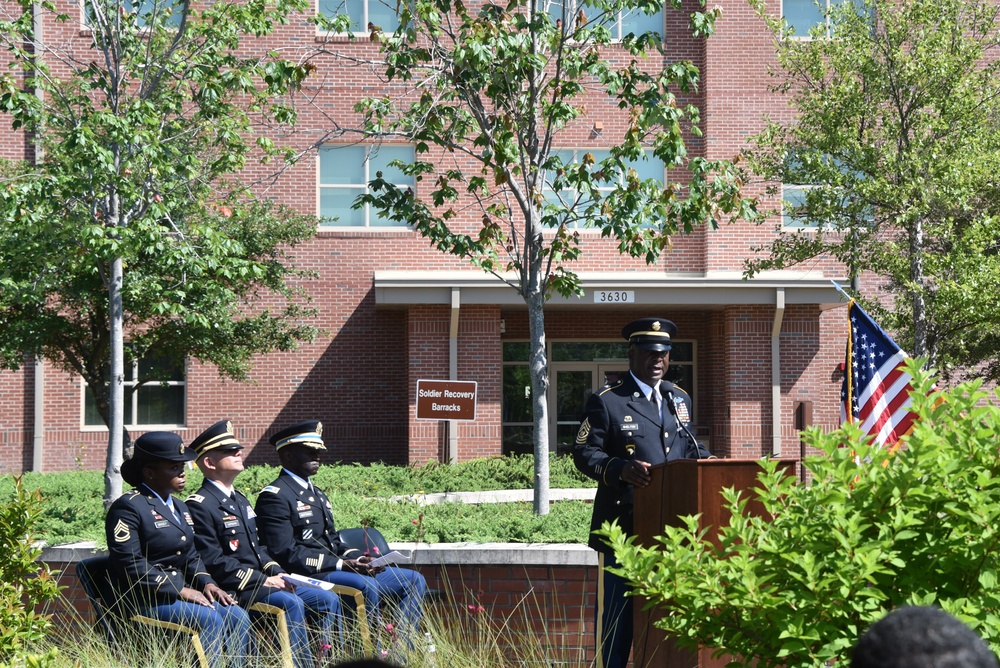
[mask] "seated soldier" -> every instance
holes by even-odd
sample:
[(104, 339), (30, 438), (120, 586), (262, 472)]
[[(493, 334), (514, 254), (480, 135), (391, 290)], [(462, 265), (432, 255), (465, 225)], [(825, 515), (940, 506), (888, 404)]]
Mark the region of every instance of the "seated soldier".
[(333, 629), (339, 626), (341, 604), (337, 594), (316, 588), (297, 587), (285, 581), (281, 574), (285, 572), (269, 554), (258, 538), (254, 512), (248, 499), (234, 487), (234, 481), (243, 469), (242, 447), (233, 434), (231, 422), (223, 420), (214, 424), (192, 441), (191, 446), (197, 454), (197, 463), (204, 475), (205, 480), (201, 488), (187, 499), (194, 525), (196, 545), (211, 576), (226, 589), (234, 592), (240, 604), (247, 608), (257, 602), (262, 602), (285, 610), (294, 662), (297, 668), (313, 668), (314, 661), (306, 625), (306, 617), (318, 627), (321, 639), (321, 652), (326, 653), (331, 649)]
[(322, 425), (317, 421), (308, 421), (291, 426), (273, 435), (269, 441), (277, 450), (283, 468), (278, 478), (262, 490), (258, 497), (255, 508), (261, 537), (273, 556), (283, 567), (292, 572), (359, 589), (363, 592), (366, 605), (376, 623), (379, 619), (379, 603), (384, 596), (398, 604), (399, 630), (408, 644), (412, 644), (422, 615), (422, 605), (427, 586), (424, 577), (412, 569), (394, 568), (375, 568), (369, 565), (371, 558), (345, 545), (336, 530), (329, 500), (321, 490), (313, 486), (309, 478), (320, 469), (319, 456), (326, 448), (321, 437)]
[(121, 466), (123, 480), (136, 488), (117, 499), (112, 505), (106, 518), (106, 532), (111, 562), (111, 579), (127, 617), (137, 614), (198, 629), (209, 664), (214, 667), (224, 666), (227, 653), (230, 666), (244, 666), (250, 639), (250, 621), (246, 613), (209, 575), (196, 549), (191, 515), (184, 503), (171, 495), (183, 491), (186, 481), (185, 464), (195, 458), (195, 452), (185, 447), (178, 434), (154, 431), (142, 435), (135, 441), (132, 457)]

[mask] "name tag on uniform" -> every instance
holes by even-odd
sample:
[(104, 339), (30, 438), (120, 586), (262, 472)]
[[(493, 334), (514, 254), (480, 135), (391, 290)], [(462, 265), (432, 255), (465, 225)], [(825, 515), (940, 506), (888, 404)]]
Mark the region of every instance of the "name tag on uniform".
[(154, 526), (155, 528), (160, 529), (170, 526), (170, 522), (166, 520), (155, 521)]
[(619, 429), (622, 431), (632, 435), (642, 435), (642, 423), (633, 421), (627, 421), (619, 424)]
[(231, 528), (238, 527), (240, 523), (238, 522), (240, 521), (233, 519), (235, 520), (229, 521), (225, 521), (224, 524), (224, 528)]

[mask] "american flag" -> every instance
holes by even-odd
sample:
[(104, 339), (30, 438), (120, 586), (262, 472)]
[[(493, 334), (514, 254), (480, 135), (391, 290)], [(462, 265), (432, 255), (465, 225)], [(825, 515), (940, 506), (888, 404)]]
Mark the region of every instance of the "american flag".
[(909, 410), (910, 405), (911, 377), (903, 366), (908, 355), (852, 299), (848, 307), (850, 330), (841, 396), (841, 421), (859, 421), (862, 431), (869, 435), (875, 445), (893, 448), (900, 439), (912, 430), (916, 415)]

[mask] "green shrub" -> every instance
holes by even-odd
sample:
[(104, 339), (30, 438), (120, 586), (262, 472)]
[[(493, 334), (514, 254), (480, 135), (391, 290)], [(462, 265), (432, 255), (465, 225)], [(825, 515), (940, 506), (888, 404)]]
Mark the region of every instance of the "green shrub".
[(893, 455), (865, 446), (856, 424), (826, 434), (811, 429), (805, 439), (824, 454), (807, 459), (813, 482), (804, 486), (776, 473), (776, 462), (765, 463), (758, 494), (770, 518), (744, 516), (745, 500), (730, 490), (722, 495), (734, 518), (719, 531), (720, 547), (714, 547), (689, 517), (684, 528), (665, 528), (662, 544), (650, 549), (635, 548), (616, 526), (607, 531), (622, 567), (620, 571), (641, 594), (661, 605), (658, 626), (686, 641), (727, 650), (761, 666), (811, 666), (844, 661), (860, 633), (888, 610), (903, 604), (937, 604), (973, 626), (995, 649), (1000, 643), (1000, 590), (996, 589), (1000, 562), (1000, 407), (975, 382), (927, 397), (932, 382), (915, 361), (908, 368), (915, 378), (914, 408), (920, 418), (905, 447)]
[[(553, 502), (550, 518), (523, 519), (523, 504), (501, 504), (463, 507), (433, 506), (421, 508), (414, 503), (389, 501), (389, 497), (425, 493), (532, 488), (533, 458), (522, 456), (477, 459), (453, 465), (431, 462), (418, 466), (391, 466), (379, 463), (369, 465), (332, 463), (323, 465), (313, 481), (330, 495), (338, 528), (367, 524), (379, 528), (390, 541), (415, 540), (418, 534), (428, 541), (519, 541), (518, 536), (531, 536), (531, 540), (550, 542), (586, 542), (591, 505), (581, 502)], [(76, 471), (61, 473), (26, 473), (23, 477), (26, 485), (40, 488), (45, 506), (36, 526), (39, 538), (52, 545), (91, 540), (104, 547), (103, 471)], [(579, 474), (568, 457), (551, 457), (550, 468), (551, 487), (593, 487), (595, 483)], [(248, 466), (237, 480), (237, 485), (254, 502), (259, 491), (279, 474), (278, 466)], [(13, 498), (15, 482), (12, 476), (0, 477), (0, 502)], [(199, 469), (188, 470), (185, 495), (194, 492), (203, 482)], [(423, 514), (423, 530), (417, 531), (412, 523)], [(576, 521), (586, 514), (587, 521)]]
[(49, 616), (36, 611), (59, 595), (59, 588), (50, 569), (36, 562), (41, 552), (35, 542), (35, 530), (42, 511), (41, 495), (36, 491), (27, 491), (20, 478), (14, 478), (10, 499), (0, 504), (0, 665), (31, 662), (40, 665), (52, 657), (43, 656), (26, 656), (25, 647), (43, 639), (50, 626)]

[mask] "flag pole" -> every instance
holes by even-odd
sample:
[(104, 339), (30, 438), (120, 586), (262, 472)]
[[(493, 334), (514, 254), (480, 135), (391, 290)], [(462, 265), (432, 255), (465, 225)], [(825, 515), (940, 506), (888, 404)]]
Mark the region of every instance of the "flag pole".
[(838, 292), (844, 297), (850, 301), (853, 301), (853, 297), (844, 290), (834, 279), (830, 279), (831, 283)]
[(853, 334), (851, 330), (851, 310), (856, 300), (842, 288), (836, 281), (831, 278), (830, 282), (841, 295), (848, 300), (847, 319), (848, 317), (848, 332), (847, 351), (844, 366), (846, 391), (845, 410), (846, 423), (854, 423), (853, 404), (853, 386), (854, 380), (852, 370), (853, 348)]

